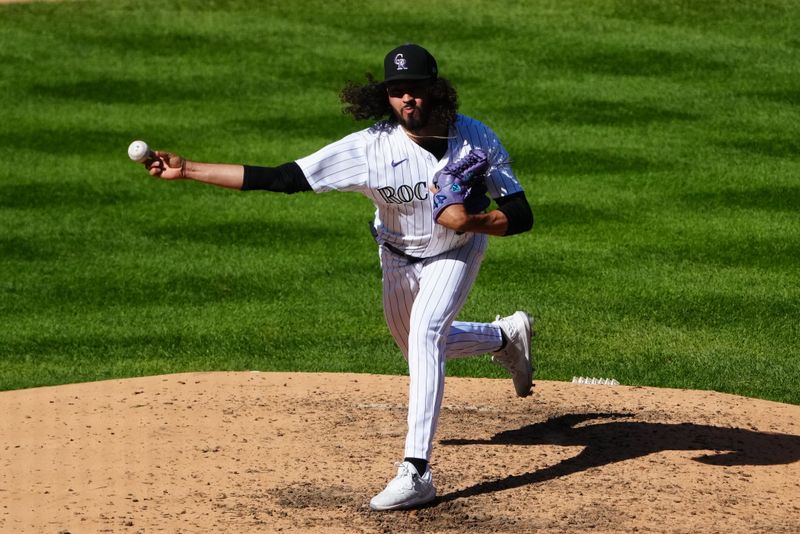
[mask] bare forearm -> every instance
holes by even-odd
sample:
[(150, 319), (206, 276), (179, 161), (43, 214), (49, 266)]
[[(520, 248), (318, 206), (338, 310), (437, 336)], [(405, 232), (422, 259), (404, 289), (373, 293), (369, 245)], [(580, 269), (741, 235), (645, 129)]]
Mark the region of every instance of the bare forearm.
[(497, 236), (501, 236), (505, 235), (508, 228), (508, 220), (505, 214), (498, 210), (494, 210), (487, 213), (471, 214), (467, 214), (463, 205), (453, 205), (444, 210), (437, 220), (438, 223), (457, 232), (463, 232), (482, 233)]
[(243, 165), (206, 163), (195, 162), (186, 160), (183, 169), (183, 178), (189, 179), (222, 187), (240, 190), (243, 184), (244, 169)]
[(188, 179), (232, 189), (241, 189), (243, 184), (244, 170), (243, 165), (207, 163), (202, 163), (188, 160), (174, 153), (165, 151), (155, 151), (152, 158), (148, 159), (144, 164), (150, 175), (165, 180), (179, 180)]

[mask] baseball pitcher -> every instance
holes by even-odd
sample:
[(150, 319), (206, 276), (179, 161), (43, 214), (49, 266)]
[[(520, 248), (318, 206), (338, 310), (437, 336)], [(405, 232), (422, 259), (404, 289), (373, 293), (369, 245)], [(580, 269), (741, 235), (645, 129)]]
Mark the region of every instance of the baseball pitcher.
[[(238, 190), (265, 190), (284, 193), (342, 191), (358, 192), (371, 199), (376, 208), (371, 230), (378, 245), (383, 287), (383, 309), (388, 328), (408, 363), (410, 379), (407, 424), (404, 453), (395, 478), (369, 502), (373, 510), (392, 510), (416, 507), (434, 500), (436, 495), (429, 463), (443, 396), (446, 360), (493, 353), (493, 360), (509, 370), (517, 396), (530, 395), (534, 370), (531, 348), (533, 319), (523, 311), (482, 324), (455, 320), (477, 276), (490, 236), (509, 236), (531, 230), (534, 218), (521, 186), (511, 169), (509, 155), (493, 131), (479, 121), (457, 113), (457, 94), (452, 85), (438, 74), (437, 62), (427, 50), (415, 44), (404, 44), (390, 51), (384, 58), (384, 78), (379, 82), (369, 75), (366, 84), (347, 83), (340, 96), (346, 111), (356, 120), (371, 119), (374, 123), (297, 160), (273, 167), (192, 162), (171, 152), (156, 151), (144, 162), (151, 175), (166, 180), (189, 179)], [(487, 211), (492, 197), (498, 209)]]

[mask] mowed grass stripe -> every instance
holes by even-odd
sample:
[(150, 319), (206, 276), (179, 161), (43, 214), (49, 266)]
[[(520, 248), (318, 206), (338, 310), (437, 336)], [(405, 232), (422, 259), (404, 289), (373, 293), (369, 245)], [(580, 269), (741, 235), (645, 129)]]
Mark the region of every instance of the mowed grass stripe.
[[(537, 215), (534, 233), (494, 241), (461, 318), (491, 321), (495, 314), (528, 308), (537, 318), (540, 378), (564, 380), (574, 375), (612, 376), (624, 383), (712, 389), (798, 403), (798, 342), (800, 222), (797, 218), (800, 123), (797, 74), (800, 69), (800, 7), (789, 1), (747, 2), (618, 1), (507, 3), (446, 1), (427, 6), (425, 19), (400, 19), (391, 5), (354, 2), (285, 4), (244, 1), (202, 1), (35, 4), (0, 6), (0, 184), (0, 389), (187, 370), (244, 369), (404, 373), (405, 365), (383, 324), (377, 256), (366, 226), (373, 207), (359, 196), (242, 194), (190, 184), (153, 182), (125, 158), (124, 148), (135, 137), (199, 160), (277, 164), (306, 154), (362, 126), (340, 114), (337, 93), (346, 80), (380, 73), (382, 53), (401, 42), (418, 41), (435, 52), (443, 72), (458, 85), (463, 112), (487, 121), (505, 142)], [(448, 373), (469, 376), (503, 376), (503, 372), (483, 358), (449, 364)]]

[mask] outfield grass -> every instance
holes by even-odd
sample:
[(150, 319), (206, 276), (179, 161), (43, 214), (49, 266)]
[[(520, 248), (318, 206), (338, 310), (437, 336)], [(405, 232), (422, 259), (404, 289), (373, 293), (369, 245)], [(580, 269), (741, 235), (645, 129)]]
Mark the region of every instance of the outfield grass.
[[(244, 369), (404, 373), (406, 368), (384, 325), (380, 303), (380, 269), (367, 225), (373, 207), (359, 195), (236, 193), (195, 184), (155, 182), (126, 158), (125, 147), (136, 137), (196, 160), (276, 164), (300, 157), (361, 126), (341, 114), (337, 93), (346, 80), (380, 73), (383, 53), (402, 42), (418, 41), (437, 55), (442, 73), (458, 86), (463, 112), (486, 121), (504, 140), (537, 216), (533, 233), (493, 241), (479, 280), (463, 312), (464, 320), (487, 320), (523, 307), (538, 317), (536, 345), (543, 379), (566, 380), (575, 375), (612, 376), (622, 383), (717, 390), (799, 404), (800, 228), (800, 4), (794, 1), (635, 1), (441, 2), (413, 11), (380, 2), (89, 2), (0, 5), (0, 389), (189, 370)], [(502, 372), (483, 358), (449, 364), (450, 375), (502, 376)]]

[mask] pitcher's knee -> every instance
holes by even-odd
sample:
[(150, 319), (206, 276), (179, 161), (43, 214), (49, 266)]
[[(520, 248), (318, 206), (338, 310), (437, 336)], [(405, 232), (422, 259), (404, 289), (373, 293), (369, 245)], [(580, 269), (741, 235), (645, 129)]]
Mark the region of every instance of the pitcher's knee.
[(443, 350), (446, 341), (446, 337), (441, 329), (419, 328), (412, 328), (408, 340), (409, 352), (420, 351), (428, 353), (433, 352), (437, 352)]

